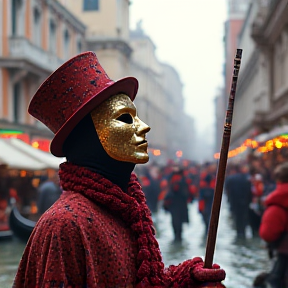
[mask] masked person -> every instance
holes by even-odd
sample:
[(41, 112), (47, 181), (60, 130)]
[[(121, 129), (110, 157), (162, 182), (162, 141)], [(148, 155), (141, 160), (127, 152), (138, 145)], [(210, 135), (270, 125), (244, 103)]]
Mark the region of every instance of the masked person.
[(138, 87), (138, 81), (131, 76), (115, 82), (110, 79), (99, 63), (94, 52), (86, 52), (72, 58), (55, 71), (40, 87), (31, 101), (28, 111), (55, 133), (50, 149), (53, 155), (67, 158), (67, 162), (61, 164), (59, 170), (60, 182), (63, 192), (58, 200), (44, 213), (35, 226), (24, 252), (14, 282), (14, 288), (57, 287), (71, 287), (75, 288), (90, 287), (198, 287), (207, 281), (214, 287), (223, 287), (220, 282), (225, 278), (225, 271), (215, 264), (212, 270), (203, 268), (203, 260), (198, 257), (185, 261), (177, 266), (164, 267), (149, 210), (136, 175), (132, 172), (136, 164), (148, 162), (146, 133), (151, 129), (138, 118), (134, 101)]

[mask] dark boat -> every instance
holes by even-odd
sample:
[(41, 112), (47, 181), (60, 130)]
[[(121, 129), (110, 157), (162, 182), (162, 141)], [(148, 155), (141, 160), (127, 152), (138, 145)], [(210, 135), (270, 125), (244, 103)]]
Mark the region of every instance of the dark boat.
[(35, 226), (36, 222), (28, 219), (22, 216), (16, 206), (14, 206), (11, 211), (9, 219), (9, 225), (14, 235), (23, 241), (27, 242)]

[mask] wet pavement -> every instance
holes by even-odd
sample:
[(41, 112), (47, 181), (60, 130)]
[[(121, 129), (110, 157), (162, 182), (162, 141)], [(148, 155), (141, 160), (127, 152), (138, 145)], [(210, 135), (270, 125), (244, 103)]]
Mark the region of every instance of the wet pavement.
[[(227, 204), (224, 197), (222, 205), (215, 252), (214, 257), (214, 262), (220, 264), (225, 270), (227, 275), (224, 283), (227, 288), (251, 288), (254, 277), (262, 271), (269, 270), (268, 258), (264, 243), (258, 238), (252, 239), (249, 235), (249, 230), (247, 231), (248, 239), (244, 242), (239, 242), (235, 241), (235, 232), (232, 228), (231, 220), (229, 216)], [(155, 219), (158, 239), (164, 262), (166, 266), (172, 264), (176, 265), (187, 259), (191, 258), (195, 256), (205, 257), (206, 239), (203, 235), (204, 231), (204, 226), (197, 210), (197, 201), (189, 206), (190, 224), (185, 224), (183, 236), (184, 239), (182, 243), (176, 245), (172, 243), (173, 237), (170, 221), (170, 215), (161, 210)], [(25, 244), (16, 239), (0, 242), (0, 288), (11, 288), (18, 264), (25, 246)]]

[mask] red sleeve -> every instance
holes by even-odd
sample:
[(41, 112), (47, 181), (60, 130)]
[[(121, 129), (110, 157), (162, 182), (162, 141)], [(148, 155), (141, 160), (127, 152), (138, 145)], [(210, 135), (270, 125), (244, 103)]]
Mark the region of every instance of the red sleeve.
[(263, 239), (267, 242), (272, 242), (278, 239), (285, 230), (287, 226), (287, 212), (283, 209), (277, 206), (273, 205), (269, 206), (268, 206), (263, 215), (262, 218), (260, 227), (259, 232), (260, 237)]

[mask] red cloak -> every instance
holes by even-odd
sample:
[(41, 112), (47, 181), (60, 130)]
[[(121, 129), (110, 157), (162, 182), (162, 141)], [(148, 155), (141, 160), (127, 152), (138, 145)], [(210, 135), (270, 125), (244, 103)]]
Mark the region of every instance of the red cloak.
[(61, 185), (65, 191), (54, 205), (44, 213), (36, 225), (28, 242), (19, 266), (13, 288), (34, 288), (69, 287), (74, 288), (91, 287), (159, 287), (201, 287), (197, 285), (207, 281), (222, 281), (225, 277), (225, 272), (217, 266), (212, 269), (203, 269), (203, 260), (198, 257), (184, 262), (177, 266), (164, 267), (150, 214), (146, 204), (144, 195), (135, 175), (132, 174), (127, 193), (100, 175), (70, 163), (63, 163), (60, 172)]

